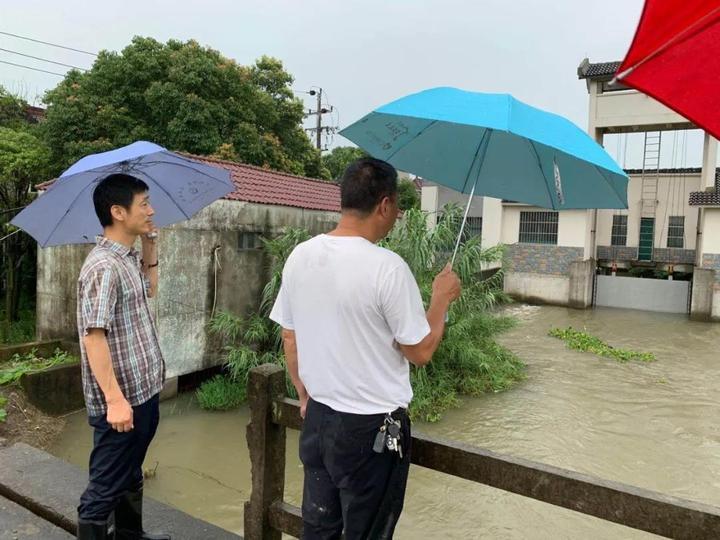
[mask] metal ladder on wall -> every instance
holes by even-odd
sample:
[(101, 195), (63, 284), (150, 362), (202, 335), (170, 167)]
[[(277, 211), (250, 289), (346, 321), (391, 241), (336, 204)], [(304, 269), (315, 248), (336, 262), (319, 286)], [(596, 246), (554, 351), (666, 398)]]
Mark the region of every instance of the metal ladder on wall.
[(660, 161), (660, 154), (662, 138), (662, 132), (645, 132), (643, 164), (641, 179), (641, 213), (640, 236), (638, 260), (651, 261), (654, 244), (654, 232), (657, 207)]

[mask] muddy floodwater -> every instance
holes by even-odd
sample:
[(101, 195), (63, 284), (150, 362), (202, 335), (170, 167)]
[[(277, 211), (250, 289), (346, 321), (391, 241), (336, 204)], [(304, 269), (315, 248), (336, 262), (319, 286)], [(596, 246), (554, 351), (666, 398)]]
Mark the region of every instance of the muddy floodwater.
[[(515, 305), (506, 309), (520, 320), (517, 326), (499, 339), (527, 363), (527, 379), (507, 392), (464, 400), (461, 407), (448, 412), (438, 424), (415, 423), (415, 430), (473, 444), (484, 448), (720, 507), (720, 325), (690, 322), (683, 316), (608, 309), (581, 311), (562, 308)], [(201, 410), (191, 393), (162, 404), (162, 421), (145, 466), (157, 469), (154, 477), (146, 482), (148, 495), (231, 531), (243, 533), (242, 508), (250, 493), (249, 459), (244, 437), (248, 408), (217, 414)], [(500, 539), (640, 539), (657, 537), (493, 489), (415, 467), (411, 471), (405, 510), (397, 530), (397, 539), (495, 538)], [(656, 353), (657, 362), (622, 364), (587, 353), (569, 351), (561, 341), (547, 336), (549, 328), (571, 326), (588, 331), (614, 346)], [(85, 468), (91, 445), (91, 433), (83, 412), (69, 418), (67, 428), (52, 450), (58, 456)], [(288, 432), (286, 500), (299, 504), (303, 473), (297, 455), (297, 432)]]

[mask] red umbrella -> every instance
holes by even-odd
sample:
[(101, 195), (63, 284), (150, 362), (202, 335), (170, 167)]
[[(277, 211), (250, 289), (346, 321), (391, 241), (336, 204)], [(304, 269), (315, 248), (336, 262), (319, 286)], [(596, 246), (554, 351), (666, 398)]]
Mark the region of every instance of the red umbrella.
[(720, 0), (647, 0), (632, 44), (615, 77), (626, 85), (633, 87), (663, 103), (714, 136), (720, 139)]

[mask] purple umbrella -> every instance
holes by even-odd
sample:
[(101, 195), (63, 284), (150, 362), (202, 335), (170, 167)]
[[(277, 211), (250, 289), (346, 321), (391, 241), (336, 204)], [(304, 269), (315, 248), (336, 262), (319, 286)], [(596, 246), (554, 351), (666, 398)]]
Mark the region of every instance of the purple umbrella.
[(146, 141), (138, 141), (127, 146), (103, 153), (86, 156), (67, 169), (47, 191), (16, 216), (10, 223), (26, 231), (43, 247), (70, 244), (92, 243), (103, 230), (95, 213), (92, 197), (96, 185), (106, 176), (113, 173), (126, 173), (144, 180), (148, 185), (152, 205), (155, 211), (154, 222), (158, 228), (188, 219), (204, 207), (234, 190), (229, 171), (197, 162), (169, 151), (162, 147)]

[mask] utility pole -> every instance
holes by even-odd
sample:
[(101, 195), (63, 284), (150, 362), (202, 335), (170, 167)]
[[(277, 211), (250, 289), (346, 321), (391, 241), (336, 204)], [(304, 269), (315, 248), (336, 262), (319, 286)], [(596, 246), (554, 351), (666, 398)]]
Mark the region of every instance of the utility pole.
[(323, 110), (321, 105), (322, 93), (322, 88), (319, 88), (317, 94), (317, 101), (316, 112), (317, 116), (316, 131), (316, 145), (317, 149), (321, 149), (322, 118)]
[(328, 133), (336, 131), (336, 127), (332, 126), (322, 126), (322, 116), (333, 111), (335, 107), (326, 108), (322, 107), (322, 99), (323, 89), (318, 87), (317, 90), (313, 89), (306, 93), (312, 96), (316, 96), (316, 110), (308, 110), (305, 116), (317, 115), (316, 126), (312, 128), (307, 128), (307, 131), (315, 131), (315, 136), (316, 148), (322, 152), (322, 132), (324, 131)]

